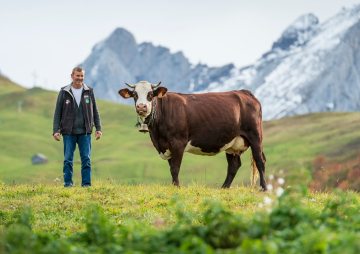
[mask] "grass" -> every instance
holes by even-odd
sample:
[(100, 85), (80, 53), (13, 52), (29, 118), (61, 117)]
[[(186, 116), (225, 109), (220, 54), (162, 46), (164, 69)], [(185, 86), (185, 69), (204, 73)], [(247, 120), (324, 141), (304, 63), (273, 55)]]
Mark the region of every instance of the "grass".
[[(277, 198), (276, 191), (264, 193), (251, 190), (251, 187), (235, 186), (230, 189), (222, 189), (218, 187), (209, 187), (194, 183), (181, 188), (163, 184), (116, 184), (109, 182), (97, 182), (90, 188), (83, 188), (79, 187), (67, 188), (62, 187), (60, 183), (53, 184), (23, 185), (10, 186), (6, 185), (1, 186), (0, 193), (0, 210), (2, 214), (0, 225), (8, 225), (15, 222), (20, 211), (30, 206), (34, 217), (33, 229), (44, 231), (78, 232), (85, 229), (84, 221), (86, 211), (89, 205), (98, 204), (112, 223), (117, 224), (123, 223), (127, 224), (135, 220), (145, 223), (147, 226), (154, 227), (154, 222), (160, 219), (165, 222), (161, 227), (170, 227), (176, 223), (176, 212), (178, 207), (195, 215), (199, 216), (207, 209), (202, 204), (207, 200), (218, 201), (230, 209), (232, 213), (241, 215), (246, 219), (252, 217), (254, 212), (265, 211), (271, 206), (262, 205), (265, 196), (275, 201)], [(321, 211), (328, 200), (338, 196), (333, 193), (322, 192), (310, 194), (303, 200), (307, 206), (315, 212)]]
[[(7, 184), (17, 183), (26, 184), (52, 183), (57, 178), (62, 179), (63, 146), (62, 142), (56, 142), (52, 136), (52, 122), (57, 93), (38, 88), (26, 89), (20, 87), (5, 78), (0, 77), (0, 170), (1, 180)], [(283, 170), (289, 184), (304, 184), (312, 178), (310, 171), (315, 157), (320, 154), (327, 156), (340, 162), (345, 162), (350, 159), (356, 157), (360, 149), (360, 113), (341, 113), (327, 112), (291, 117), (264, 122), (264, 149), (267, 160), (266, 169), (267, 175), (272, 174), (279, 177), (279, 171)], [(139, 184), (158, 183), (162, 184), (172, 182), (167, 161), (162, 160), (150, 141), (149, 134), (140, 134), (135, 127), (136, 117), (133, 107), (104, 101), (98, 100), (103, 129), (103, 136), (100, 140), (92, 142), (92, 178), (96, 181), (110, 181), (114, 183), (135, 182)], [(224, 153), (211, 157), (185, 154), (180, 173), (180, 181), (183, 186), (195, 182), (213, 187), (217, 183), (221, 185), (225, 179), (227, 164)], [(242, 156), (242, 165), (234, 181), (234, 185), (248, 184), (250, 180), (250, 158), (249, 151)], [(75, 184), (79, 185), (81, 181), (79, 153), (75, 151), (74, 174)], [(31, 157), (37, 153), (41, 153), (48, 157), (49, 163), (41, 165), (31, 165)], [(18, 114), (18, 101), (23, 101), (22, 112)]]
[(43, 185), (0, 185), (0, 253), (166, 253), (341, 253), (358, 253), (360, 246), (358, 240), (360, 236), (359, 195), (353, 192), (332, 192), (310, 193), (303, 187), (290, 187), (278, 198), (275, 192), (262, 193), (243, 186), (237, 186), (227, 190), (196, 184), (191, 184), (181, 188), (160, 184), (119, 184), (96, 182), (91, 188), (63, 188), (59, 184)]
[[(164, 228), (171, 227), (176, 223), (176, 212), (179, 207), (184, 211), (190, 212), (195, 215), (200, 216), (207, 209), (203, 205), (206, 200), (218, 201), (230, 209), (232, 213), (241, 215), (245, 219), (252, 217), (254, 212), (266, 211), (273, 205), (258, 205), (264, 203), (264, 197), (268, 197), (275, 202), (277, 198), (275, 191), (264, 193), (252, 190), (248, 187), (238, 186), (225, 190), (218, 187), (208, 187), (198, 184), (191, 184), (186, 187), (178, 188), (171, 185), (157, 184), (116, 184), (101, 182), (97, 182), (90, 188), (83, 188), (79, 187), (65, 188), (59, 184), (18, 185), (14, 186), (2, 185), (0, 191), (0, 204), (1, 218), (0, 225), (5, 226), (10, 225), (15, 222), (20, 211), (30, 207), (34, 217), (33, 229), (48, 232), (76, 232), (85, 230), (84, 220), (87, 208), (94, 204), (101, 206), (104, 213), (113, 224), (128, 224), (135, 220), (144, 223), (150, 227), (154, 227), (156, 221), (160, 219), (164, 222), (160, 227)], [(338, 196), (334, 193), (321, 192), (323, 193), (310, 193), (303, 200), (307, 207), (316, 212), (323, 210), (327, 201)], [(195, 221), (191, 223), (199, 223)]]
[(152, 228), (155, 222), (160, 219), (167, 222), (161, 226), (168, 227), (175, 223), (177, 206), (180, 202), (185, 210), (200, 215), (204, 210), (203, 204), (206, 199), (217, 200), (225, 204), (235, 213), (244, 215), (246, 217), (259, 210), (258, 204), (262, 202), (264, 195), (257, 192), (253, 192), (248, 187), (238, 186), (228, 190), (222, 190), (218, 187), (214, 188), (192, 183), (186, 187), (178, 188), (171, 185), (157, 184), (114, 184), (110, 182), (97, 182), (90, 188), (75, 187), (71, 188), (65, 188), (58, 184), (44, 185), (40, 184), (33, 186), (29, 185), (3, 186), (0, 190), (0, 209), (4, 215), (0, 224), (5, 225), (11, 224), (16, 219), (17, 211), (22, 210), (26, 207), (30, 207), (34, 215), (34, 222), (33, 226), (34, 230), (51, 231), (62, 231), (77, 232), (85, 229), (84, 223), (86, 210), (89, 205), (94, 204), (100, 205), (113, 224), (126, 223), (136, 220), (144, 223)]

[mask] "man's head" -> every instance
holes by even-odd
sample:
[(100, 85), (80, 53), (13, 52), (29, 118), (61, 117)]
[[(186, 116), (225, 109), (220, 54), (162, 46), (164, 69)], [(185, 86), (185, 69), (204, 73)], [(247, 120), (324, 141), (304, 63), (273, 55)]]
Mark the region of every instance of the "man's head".
[(80, 66), (76, 67), (75, 67), (72, 72), (71, 77), (73, 79), (73, 83), (72, 83), (75, 88), (80, 88), (82, 85), (84, 78), (85, 74), (85, 70)]
[[(159, 86), (161, 82), (159, 82), (156, 86), (146, 81), (142, 81), (135, 85), (131, 85), (124, 83), (130, 87), (135, 89), (131, 91), (127, 88), (121, 89), (118, 91), (119, 95), (125, 99), (134, 98), (135, 104), (135, 109), (137, 113), (140, 117), (147, 117), (151, 113), (152, 109), (152, 104), (153, 98), (157, 97), (160, 98), (166, 95), (166, 92), (169, 90), (165, 87)], [(156, 89), (154, 88), (159, 87)]]

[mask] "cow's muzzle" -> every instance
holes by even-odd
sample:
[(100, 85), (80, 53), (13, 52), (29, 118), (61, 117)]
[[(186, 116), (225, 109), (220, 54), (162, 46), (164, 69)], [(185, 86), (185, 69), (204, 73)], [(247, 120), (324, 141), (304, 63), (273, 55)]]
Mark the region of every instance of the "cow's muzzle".
[(138, 104), (136, 107), (136, 111), (138, 114), (138, 115), (142, 116), (146, 116), (147, 110), (147, 105), (145, 104)]

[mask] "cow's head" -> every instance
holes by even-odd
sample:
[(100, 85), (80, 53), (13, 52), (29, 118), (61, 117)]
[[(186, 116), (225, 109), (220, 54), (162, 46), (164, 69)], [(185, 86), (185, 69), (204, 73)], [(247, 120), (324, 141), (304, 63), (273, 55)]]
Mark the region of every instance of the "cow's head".
[(161, 83), (160, 81), (156, 86), (146, 81), (142, 81), (137, 84), (133, 85), (125, 84), (131, 88), (135, 88), (132, 91), (127, 88), (121, 89), (118, 91), (119, 95), (125, 99), (134, 98), (135, 104), (135, 110), (139, 116), (145, 118), (151, 113), (153, 104), (153, 99), (156, 97), (160, 98), (166, 95), (168, 89), (165, 87), (159, 86)]

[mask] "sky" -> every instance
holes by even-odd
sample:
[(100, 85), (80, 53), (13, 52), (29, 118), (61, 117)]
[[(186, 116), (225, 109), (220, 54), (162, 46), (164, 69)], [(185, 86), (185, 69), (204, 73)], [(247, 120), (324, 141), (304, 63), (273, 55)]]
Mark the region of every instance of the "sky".
[(348, 8), (360, 3), (360, 0), (251, 0), (134, 0), (130, 1), (116, 0), (64, 0), (60, 1), (46, 0), (14, 0), (10, 1), (0, 0), (0, 72), (18, 84), (28, 88), (38, 86), (52, 90), (58, 90), (71, 82), (70, 75), (73, 68), (84, 61), (90, 54), (94, 45), (107, 37), (118, 27), (124, 28), (133, 34), (138, 44), (144, 42), (149, 42), (169, 48), (171, 53), (182, 51), (192, 64), (202, 63), (212, 67), (218, 67), (232, 62), (237, 67), (243, 67), (253, 63), (269, 50), (285, 29), (300, 16), (309, 13), (316, 15), (321, 23), (333, 16), (344, 7)]

